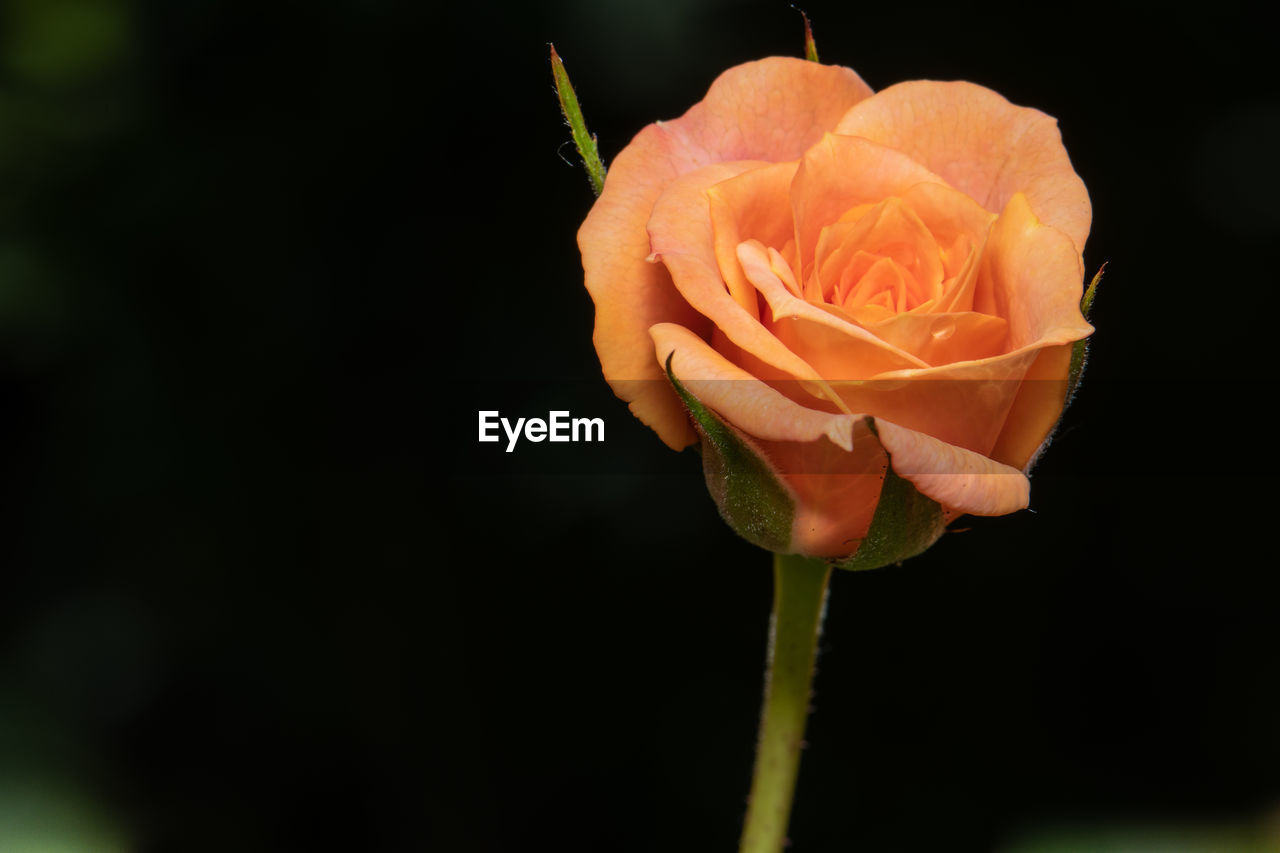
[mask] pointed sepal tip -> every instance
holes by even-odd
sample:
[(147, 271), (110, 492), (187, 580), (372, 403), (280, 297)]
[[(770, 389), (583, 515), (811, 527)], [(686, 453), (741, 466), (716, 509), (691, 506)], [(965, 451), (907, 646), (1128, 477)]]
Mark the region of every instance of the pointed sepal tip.
[(582, 161), (594, 193), (598, 197), (602, 191), (606, 174), (606, 169), (599, 155), (596, 137), (588, 132), (576, 94), (562, 60), (552, 43), (549, 50), (554, 82), (563, 116), (571, 130), (573, 141)]

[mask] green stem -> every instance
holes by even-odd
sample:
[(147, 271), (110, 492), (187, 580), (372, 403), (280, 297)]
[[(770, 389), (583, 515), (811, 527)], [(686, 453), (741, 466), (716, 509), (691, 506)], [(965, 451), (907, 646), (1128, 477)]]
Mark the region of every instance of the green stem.
[(775, 592), (761, 729), (747, 814), (739, 853), (779, 853), (784, 847), (808, 713), (816, 650), (831, 569), (825, 561), (796, 556), (774, 555)]

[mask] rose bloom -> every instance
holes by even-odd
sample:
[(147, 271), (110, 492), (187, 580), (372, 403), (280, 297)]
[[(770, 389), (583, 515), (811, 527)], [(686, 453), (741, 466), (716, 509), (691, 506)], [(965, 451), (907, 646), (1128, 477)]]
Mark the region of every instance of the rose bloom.
[(587, 287), (596, 305), (594, 340), (606, 379), (639, 418), (676, 450), (699, 440), (688, 413), (666, 377), (664, 364), (690, 393), (736, 431), (775, 471), (795, 504), (790, 540), (774, 549), (813, 556), (842, 557), (855, 551), (871, 524), (888, 467), (942, 507), (945, 515), (1003, 515), (1028, 506), (1027, 471), (1064, 410), (1072, 344), (1093, 332), (1080, 311), (1083, 248), (1092, 220), (1088, 193), (1071, 166), (1053, 118), (967, 82), (912, 81), (874, 93), (851, 69), (776, 56), (730, 69), (681, 118), (645, 127), (612, 162), (603, 190), (578, 233)]

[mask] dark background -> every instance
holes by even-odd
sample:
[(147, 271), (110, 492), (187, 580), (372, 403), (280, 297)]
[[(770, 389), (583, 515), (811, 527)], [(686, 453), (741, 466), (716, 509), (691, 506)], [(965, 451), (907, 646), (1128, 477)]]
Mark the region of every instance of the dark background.
[[(673, 454), (628, 414), (599, 377), (574, 234), (592, 199), (556, 111), (545, 46), (556, 41), (608, 161), (646, 122), (680, 115), (728, 65), (802, 50), (800, 17), (783, 3), (566, 2), (437, 8), (388, 2), (260, 3), (5, 0), (0, 14), (0, 849), (111, 851), (224, 850), (734, 850), (749, 782), (771, 591), (770, 559), (720, 523), (692, 452)], [(1262, 850), (1280, 807), (1280, 578), (1274, 568), (1272, 396), (1280, 126), (1270, 31), (1234, 2), (1127, 15), (1119, 7), (808, 3), (823, 61), (851, 65), (876, 89), (907, 78), (971, 79), (1054, 115), (1095, 204), (1086, 267), (1111, 264), (1092, 319), (1098, 329), (1084, 386), (1033, 480), (1033, 512), (974, 522), (901, 568), (835, 577), (792, 833), (795, 850), (1134, 850)], [(474, 441), (477, 409), (534, 417), (559, 407), (606, 420), (605, 445), (521, 445), (513, 455)]]

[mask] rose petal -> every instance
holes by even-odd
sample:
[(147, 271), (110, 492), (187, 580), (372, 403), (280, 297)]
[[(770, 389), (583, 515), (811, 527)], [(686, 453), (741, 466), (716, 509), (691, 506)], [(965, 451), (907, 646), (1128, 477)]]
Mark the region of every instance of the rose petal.
[(856, 324), (836, 316), (830, 311), (795, 297), (772, 268), (771, 257), (759, 243), (748, 241), (738, 246), (738, 256), (747, 279), (760, 290), (771, 308), (772, 322), (768, 325), (778, 340), (828, 380), (861, 379), (886, 371), (927, 366), (925, 362), (881, 339)]
[(1018, 391), (1020, 381), (1036, 357), (1036, 350), (930, 368), (886, 373), (861, 382), (829, 382), (831, 389), (840, 396), (849, 412), (864, 412), (890, 420), (902, 426), (934, 436), (947, 443), (986, 455), (996, 443)]
[(900, 427), (888, 421), (876, 419), (876, 427), (881, 443), (889, 453), (894, 472), (911, 482), (921, 493), (947, 507), (974, 515), (998, 516), (1026, 508), (1029, 502), (1029, 481), (1021, 471), (976, 453), (959, 448), (922, 433)]
[(1094, 330), (1083, 318), (1079, 306), (1083, 288), (1083, 264), (1075, 247), (1064, 233), (1037, 220), (1023, 194), (1015, 192), (993, 226), (985, 249), (974, 297), (975, 310), (1003, 317), (1009, 322), (1009, 349), (1014, 350), (1030, 346), (1041, 347), (1069, 342), (1086, 337)]
[(989, 515), (1008, 513), (1026, 506), (1030, 487), (1024, 475), (1015, 469), (878, 417), (874, 419), (878, 441), (868, 441), (867, 415), (818, 412), (801, 406), (725, 359), (690, 330), (670, 324), (659, 324), (650, 329), (659, 362), (671, 356), (672, 371), (699, 400), (755, 441), (799, 498), (792, 542), (799, 552), (817, 556), (845, 555), (870, 526), (884, 465), (881, 447), (892, 455), (894, 470), (926, 495), (953, 512)]
[(707, 192), (714, 237), (714, 248), (720, 271), (732, 296), (753, 317), (759, 318), (757, 290), (745, 278), (737, 257), (737, 245), (747, 239), (758, 240), (766, 246), (782, 246), (792, 237), (793, 227), (789, 207), (789, 191), (798, 163), (794, 161), (754, 169), (712, 186)]
[(856, 220), (836, 223), (820, 230), (813, 260), (825, 297), (840, 305), (852, 295), (855, 305), (868, 301), (855, 295), (861, 287), (859, 282), (846, 279), (845, 274), (854, 270), (856, 255), (877, 256), (892, 260), (912, 284), (910, 308), (935, 295), (941, 286), (944, 276), (944, 267), (938, 243), (926, 224), (902, 198), (891, 197), (869, 208)]
[(657, 359), (663, 362), (670, 354), (672, 371), (691, 394), (749, 437), (796, 495), (791, 546), (794, 551), (814, 556), (839, 556), (849, 553), (869, 528), (879, 494), (886, 460), (883, 450), (871, 434), (865, 417), (818, 412), (797, 404), (752, 375), (736, 367), (689, 330), (670, 324), (658, 324), (651, 329)]
[(756, 159), (777, 162), (797, 159), (857, 103), (869, 97), (873, 92), (852, 69), (815, 63), (791, 57), (772, 57), (736, 66), (722, 73), (712, 84), (704, 100), (679, 119), (661, 124), (688, 148), (706, 152), (704, 163), (720, 161)]
[(991, 458), (1028, 472), (1061, 416), (1066, 404), (1067, 379), (1071, 357), (1072, 344), (1062, 344), (1040, 350), (1034, 362), (1028, 370), (1009, 411), (998, 439), (990, 453)]
[[(902, 199), (926, 225), (942, 251), (948, 274), (955, 277), (947, 283), (943, 294), (929, 310), (935, 312), (958, 312), (972, 310), (972, 296), (980, 261), (991, 226), (997, 217), (960, 192), (943, 184), (927, 182), (909, 187), (902, 195)], [(963, 257), (953, 257), (957, 253), (962, 253)]]
[(1003, 350), (1007, 335), (1007, 322), (1001, 318), (975, 312), (958, 312), (954, 313), (902, 313), (867, 325), (867, 329), (878, 338), (916, 356), (931, 365), (944, 365), (958, 362), (981, 359), (1000, 354)]
[[(1078, 254), (1065, 233), (1036, 221), (1024, 197), (1016, 193), (990, 231), (974, 296), (975, 311), (1007, 318), (1008, 340), (1004, 354), (922, 369), (891, 371), (871, 377), (867, 382), (829, 382), (849, 411), (866, 411), (981, 454), (991, 454), (1002, 434), (1010, 435), (999, 459), (1023, 466), (1028, 443), (1039, 447), (1048, 412), (1026, 412), (1008, 421), (1023, 380), (1042, 350), (1079, 340), (1093, 331), (1079, 311), (1083, 272)], [(1050, 410), (1055, 421), (1062, 408), (1056, 403)]]
[(654, 261), (661, 261), (670, 273), (674, 284), (690, 305), (707, 318), (736, 346), (793, 379), (821, 382), (822, 376), (738, 304), (729, 293), (720, 272), (715, 253), (707, 190), (716, 184), (761, 165), (755, 162), (735, 162), (706, 166), (675, 179), (667, 188), (654, 205), (649, 228)]
[(748, 157), (770, 160), (794, 160), (855, 104), (872, 92), (852, 70), (789, 58), (772, 58), (727, 69), (712, 85), (705, 99), (678, 119), (645, 127), (610, 163), (604, 188), (578, 234), (587, 287), (597, 308), (594, 340), (606, 380), (642, 421), (652, 427), (668, 445), (678, 449), (697, 439), (677, 398), (666, 382), (660, 366), (649, 357), (648, 326), (661, 321), (677, 322), (709, 334), (710, 324), (696, 315), (675, 290), (665, 269), (645, 262), (650, 250), (646, 226), (653, 204), (665, 186), (677, 176), (710, 162)]
[(916, 183), (942, 180), (903, 153), (865, 139), (828, 134), (805, 153), (792, 184), (791, 202), (796, 232), (795, 238), (802, 269), (796, 269), (797, 277), (802, 281), (807, 279), (822, 228), (836, 222), (849, 209), (862, 204), (877, 204), (890, 197), (900, 195)]
[(1037, 110), (1015, 106), (994, 91), (968, 82), (911, 81), (891, 86), (854, 106), (836, 127), (836, 133), (863, 137), (904, 152), (991, 211), (1000, 212), (1015, 193), (1024, 191), (1039, 218), (1069, 234), (1078, 254), (1082, 251), (1091, 225), (1091, 207), (1086, 187), (1073, 169), (1054, 119)]
[(644, 229), (653, 205), (663, 186), (681, 172), (695, 167), (694, 155), (656, 125), (644, 129), (615, 159), (608, 172), (605, 187), (577, 234), (587, 288), (596, 306), (594, 341), (605, 377), (617, 395), (630, 403), (631, 411), (675, 450), (697, 441), (682, 405), (649, 352), (647, 328), (657, 322), (675, 322), (709, 333), (710, 323), (693, 310), (674, 287), (665, 268), (644, 262), (650, 251), (648, 232)]
[(695, 397), (752, 437), (771, 441), (810, 442), (825, 437), (846, 451), (853, 449), (852, 431), (855, 418), (844, 414), (832, 414), (807, 408), (794, 402), (750, 373), (731, 363), (690, 330), (674, 324), (658, 324), (650, 329), (656, 359), (663, 364), (673, 352), (672, 371)]

